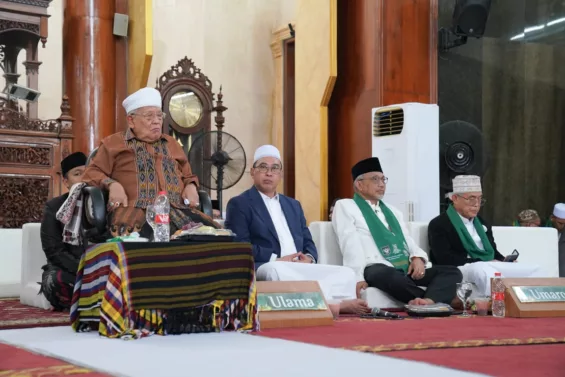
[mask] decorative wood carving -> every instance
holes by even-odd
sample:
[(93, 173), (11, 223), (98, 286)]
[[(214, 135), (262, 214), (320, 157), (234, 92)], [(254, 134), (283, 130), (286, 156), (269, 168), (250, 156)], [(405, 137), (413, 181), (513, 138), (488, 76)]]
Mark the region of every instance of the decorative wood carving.
[(197, 82), (211, 91), (212, 89), (212, 84), (206, 75), (202, 73), (200, 68), (196, 67), (192, 59), (184, 58), (180, 60), (160, 77), (157, 81), (157, 89), (161, 91), (172, 84), (177, 80), (190, 80), (193, 82)]
[(39, 35), (40, 31), (40, 27), (39, 24), (36, 24), (24, 22), (20, 22), (9, 20), (0, 20), (0, 31), (13, 30), (22, 30), (30, 32)]
[(52, 0), (4, 0), (8, 2), (21, 4), (47, 8), (50, 4)]
[(52, 162), (52, 148), (48, 147), (20, 146), (4, 146), (0, 145), (0, 164), (36, 165), (47, 166), (51, 166)]
[(25, 223), (36, 222), (40, 222), (45, 202), (50, 198), (51, 177), (16, 177), (4, 174), (0, 174), (0, 194), (2, 209), (0, 216), (0, 228), (21, 228)]
[(40, 222), (45, 201), (62, 193), (60, 169), (60, 161), (72, 152), (72, 129), (73, 119), (70, 114), (70, 109), (67, 96), (64, 96), (61, 107), (61, 116), (56, 120), (45, 120), (29, 119), (22, 114), (8, 108), (0, 108), (0, 209), (0, 228), (15, 228), (20, 227), (27, 222)]
[(11, 130), (29, 131), (46, 132), (58, 132), (60, 124), (57, 120), (46, 120), (44, 121), (36, 119), (29, 119), (22, 113), (9, 108), (3, 107), (5, 108), (0, 108), (0, 129)]
[[(190, 135), (194, 138), (211, 129), (211, 119), (210, 115), (213, 109), (214, 94), (212, 91), (212, 83), (204, 73), (196, 66), (192, 60), (184, 57), (157, 79), (156, 89), (160, 91), (163, 99), (163, 111), (169, 115), (164, 124), (164, 132), (170, 134), (179, 140), (179, 142), (185, 146), (187, 153), (189, 148), (189, 138), (181, 136), (184, 135)], [(180, 91), (191, 91), (197, 96), (202, 105), (202, 115), (196, 124), (191, 127), (184, 127), (176, 122), (171, 115), (169, 108), (169, 104), (173, 96)]]

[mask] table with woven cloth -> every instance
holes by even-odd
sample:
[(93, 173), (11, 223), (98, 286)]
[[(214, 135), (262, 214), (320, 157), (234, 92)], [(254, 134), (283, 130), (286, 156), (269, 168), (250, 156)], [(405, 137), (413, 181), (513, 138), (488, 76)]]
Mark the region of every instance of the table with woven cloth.
[(191, 243), (173, 242), (167, 243), (111, 242), (92, 246), (82, 256), (77, 273), (70, 315), (73, 329), (78, 332), (97, 330), (100, 335), (113, 338), (137, 338), (153, 334), (163, 335), (231, 330), (240, 331), (258, 331), (254, 264), (251, 245), (247, 243), (228, 242), (212, 243)]

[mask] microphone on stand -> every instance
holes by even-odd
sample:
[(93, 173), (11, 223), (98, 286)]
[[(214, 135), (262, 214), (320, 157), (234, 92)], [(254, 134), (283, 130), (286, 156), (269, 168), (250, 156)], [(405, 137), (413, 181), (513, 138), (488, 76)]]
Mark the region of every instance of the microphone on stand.
[(392, 318), (398, 319), (402, 318), (401, 316), (395, 313), (390, 312), (382, 310), (378, 308), (372, 308), (371, 311), (371, 316), (377, 317)]

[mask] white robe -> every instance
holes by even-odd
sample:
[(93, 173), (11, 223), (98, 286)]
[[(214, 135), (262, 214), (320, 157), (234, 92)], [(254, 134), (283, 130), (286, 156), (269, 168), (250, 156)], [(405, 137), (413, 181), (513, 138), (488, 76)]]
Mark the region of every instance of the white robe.
[(356, 298), (356, 283), (354, 271), (346, 267), (331, 265), (308, 264), (304, 263), (275, 261), (264, 264), (258, 268), (257, 275), (257, 280), (276, 281), (317, 281), (319, 284), (326, 300), (347, 300)]
[[(276, 261), (278, 255), (272, 254), (271, 261), (260, 266), (257, 271), (257, 280), (270, 281), (317, 281), (327, 301), (328, 300), (344, 300), (356, 298), (356, 285), (355, 274), (351, 269), (341, 266), (311, 264), (305, 263)], [(281, 257), (297, 253), (297, 250), (285, 216), (281, 207), (278, 195), (272, 198), (260, 193), (272, 220), (281, 246)]]
[[(545, 277), (544, 271), (539, 266), (515, 263), (493, 261), (488, 262), (480, 262), (468, 263), (459, 267), (463, 275), (463, 281), (474, 283), (478, 290), (473, 290), (472, 297), (487, 296), (491, 296), (491, 280), (495, 275), (496, 272), (500, 272), (502, 277), (511, 278)], [(464, 225), (478, 248), (484, 250), (484, 246), (476, 229), (472, 220), (467, 219), (459, 215)], [(487, 231), (487, 227), (483, 225), (485, 232)]]
[[(332, 224), (338, 240), (341, 251), (343, 255), (343, 264), (354, 270), (357, 281), (364, 281), (364, 271), (366, 266), (374, 264), (383, 264), (392, 267), (392, 264), (382, 256), (372, 236), (361, 211), (353, 199), (343, 199), (336, 202), (332, 217)], [(387, 206), (395, 216), (400, 225), (409, 250), (410, 259), (420, 257), (427, 263), (427, 267), (432, 266), (428, 261), (428, 256), (426, 252), (420, 248), (410, 235), (403, 219), (402, 213), (397, 209), (392, 206), (387, 204)], [(382, 222), (384, 217), (376, 210), (377, 215)]]
[(491, 280), (495, 275), (496, 272), (500, 272), (503, 278), (524, 278), (547, 277), (543, 270), (538, 266), (525, 264), (494, 261), (496, 262), (480, 262), (468, 263), (459, 267), (463, 275), (463, 281), (474, 283), (478, 290), (473, 290), (472, 297), (485, 296), (491, 296)]

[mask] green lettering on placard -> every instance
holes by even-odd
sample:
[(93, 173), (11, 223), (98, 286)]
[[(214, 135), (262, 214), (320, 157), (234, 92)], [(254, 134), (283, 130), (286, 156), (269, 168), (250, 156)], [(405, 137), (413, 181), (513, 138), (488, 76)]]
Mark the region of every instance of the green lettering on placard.
[(295, 293), (259, 293), (257, 297), (258, 303), (258, 311), (286, 311), (309, 310), (326, 310), (327, 308), (323, 297), (320, 292), (299, 292)]
[(565, 286), (514, 286), (512, 288), (520, 301), (520, 302), (525, 303), (554, 302), (565, 302)]

